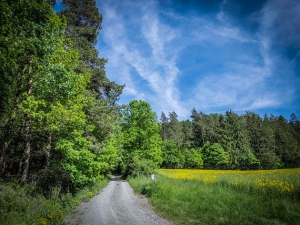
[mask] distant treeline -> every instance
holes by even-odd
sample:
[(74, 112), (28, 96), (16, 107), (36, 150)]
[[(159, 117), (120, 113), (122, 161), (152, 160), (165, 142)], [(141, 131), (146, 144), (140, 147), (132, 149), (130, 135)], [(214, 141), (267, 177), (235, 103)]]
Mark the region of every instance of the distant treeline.
[(168, 117), (162, 112), (160, 121), (161, 125), (160, 135), (163, 140), (162, 148), (163, 156), (162, 168), (197, 168), (230, 169), (268, 169), (298, 167), (300, 166), (300, 122), (294, 113), (291, 114), (289, 122), (282, 116), (264, 115), (263, 118), (255, 113), (247, 111), (245, 114), (239, 115), (230, 110), (224, 114), (204, 114), (193, 109), (191, 115), (191, 120), (178, 121), (176, 112), (169, 113)]

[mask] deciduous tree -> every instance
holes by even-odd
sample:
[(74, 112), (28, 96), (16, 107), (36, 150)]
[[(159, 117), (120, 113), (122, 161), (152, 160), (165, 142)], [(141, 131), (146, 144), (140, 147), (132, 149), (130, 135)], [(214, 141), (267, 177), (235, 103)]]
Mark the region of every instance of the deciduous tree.
[(130, 174), (134, 171), (128, 166), (131, 164), (134, 157), (151, 161), (155, 164), (158, 169), (162, 162), (162, 156), (161, 145), (162, 141), (160, 135), (159, 137), (160, 126), (157, 120), (157, 116), (152, 110), (150, 105), (146, 101), (142, 101), (132, 100), (123, 112), (122, 123), (121, 121), (122, 129), (123, 144), (124, 148), (123, 157), (124, 169), (126, 174)]

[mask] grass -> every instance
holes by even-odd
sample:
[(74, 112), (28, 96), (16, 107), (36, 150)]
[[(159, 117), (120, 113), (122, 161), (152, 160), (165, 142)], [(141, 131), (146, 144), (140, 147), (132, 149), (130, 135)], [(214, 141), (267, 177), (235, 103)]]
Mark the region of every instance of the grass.
[(91, 186), (83, 189), (73, 196), (69, 193), (64, 195), (60, 195), (60, 188), (54, 188), (50, 194), (50, 198), (46, 198), (37, 192), (35, 185), (31, 184), (23, 187), (13, 183), (5, 184), (0, 182), (0, 224), (3, 225), (60, 225), (64, 224), (63, 219), (66, 215), (72, 212), (76, 205), (83, 201), (88, 201), (95, 194), (107, 184), (107, 180), (98, 182)]
[(160, 174), (166, 177), (178, 179), (189, 180), (193, 180), (198, 181), (205, 184), (217, 184), (223, 186), (229, 186), (234, 189), (253, 193), (257, 194), (262, 193), (271, 197), (276, 197), (276, 196), (285, 198), (287, 197), (295, 199), (300, 200), (300, 167), (295, 169), (267, 170), (244, 171), (230, 170), (188, 170), (161, 169)]
[(146, 194), (149, 198), (150, 202), (158, 213), (171, 220), (176, 224), (279, 224), (300, 224), (299, 173), (299, 169), (294, 170), (258, 171), (222, 171), (218, 170), (214, 171), (202, 170), (160, 170), (155, 183), (148, 178), (142, 177), (128, 180), (136, 192)]

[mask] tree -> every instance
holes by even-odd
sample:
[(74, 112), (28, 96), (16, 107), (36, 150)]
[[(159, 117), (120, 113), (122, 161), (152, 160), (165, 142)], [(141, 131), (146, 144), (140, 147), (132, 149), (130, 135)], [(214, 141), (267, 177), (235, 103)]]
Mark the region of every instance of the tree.
[(119, 85), (109, 80), (106, 75), (105, 70), (105, 64), (107, 60), (98, 57), (99, 53), (95, 46), (97, 42), (97, 38), (101, 30), (102, 16), (99, 11), (94, 0), (63, 0), (62, 3), (66, 8), (60, 12), (60, 15), (64, 15), (67, 20), (67, 25), (65, 33), (66, 37), (71, 39), (74, 45), (79, 51), (79, 63), (75, 72), (85, 74), (91, 74), (91, 80), (88, 89), (97, 93), (97, 97), (107, 101), (108, 105), (114, 105), (122, 92), (124, 85)]
[(289, 124), (295, 125), (298, 121), (299, 122), (295, 113), (292, 113), (290, 116)]
[(183, 135), (181, 123), (178, 120), (178, 116), (174, 111), (170, 113), (169, 112), (169, 117), (165, 117), (167, 116), (162, 111), (161, 118), (161, 124), (162, 130), (161, 128), (160, 134), (163, 140), (168, 140), (172, 139), (177, 145), (178, 147), (182, 147)]
[(185, 162), (185, 155), (183, 150), (179, 148), (177, 144), (175, 143), (173, 139), (171, 139), (163, 141), (162, 148), (162, 154), (163, 160), (162, 167), (165, 168), (184, 168)]
[(121, 121), (122, 130), (123, 146), (124, 150), (123, 155), (123, 161), (124, 171), (126, 175), (132, 174), (134, 168), (128, 167), (133, 163), (133, 159), (137, 157), (141, 159), (149, 160), (154, 163), (157, 169), (161, 165), (162, 161), (161, 143), (162, 143), (161, 137), (159, 136), (160, 126), (158, 123), (156, 114), (151, 110), (151, 106), (145, 101), (132, 100), (123, 112), (122, 123)]
[(193, 146), (197, 147), (201, 147), (204, 145), (205, 141), (204, 132), (204, 128), (202, 118), (203, 114), (202, 112), (198, 113), (195, 108), (192, 111), (192, 116), (191, 114), (192, 121), (193, 139)]
[(201, 153), (201, 149), (197, 150), (193, 148), (189, 148), (191, 149), (185, 149), (186, 162), (185, 167), (186, 168), (201, 168), (203, 165), (203, 161)]
[[(45, 188), (58, 184), (67, 191), (70, 187), (74, 190), (102, 178), (120, 162), (117, 152), (121, 149), (118, 134), (119, 107), (115, 103), (120, 89), (112, 89), (107, 88), (104, 97), (91, 88), (91, 83), (92, 71), (96, 71), (101, 66), (92, 63), (90, 55), (92, 48), (84, 50), (76, 43), (72, 44), (71, 38), (77, 41), (78, 34), (67, 37), (66, 33), (81, 24), (66, 25), (65, 20), (54, 13), (50, 5), (41, 0), (35, 0), (23, 1), (1, 1), (0, 48), (0, 58), (3, 63), (0, 66), (0, 79), (4, 88), (0, 90), (0, 141), (1, 145), (0, 164), (0, 173), (7, 175), (5, 176), (16, 175), (21, 178), (22, 183), (26, 183), (29, 177), (34, 177), (38, 184)], [(94, 40), (90, 39), (87, 33), (95, 34), (98, 25), (88, 22), (88, 29), (85, 29), (86, 34), (80, 33), (91, 48)], [(58, 175), (53, 178), (53, 173), (59, 171)], [(104, 67), (100, 70), (105, 74)], [(71, 14), (75, 16), (82, 16), (79, 14)], [(114, 93), (109, 96), (110, 90)]]
[(166, 116), (164, 112), (162, 112), (161, 115), (160, 123), (161, 125), (160, 135), (163, 141), (168, 139), (169, 128), (168, 124), (169, 126), (169, 120)]
[(261, 167), (266, 169), (277, 168), (281, 166), (280, 159), (276, 153), (275, 144), (275, 138), (273, 129), (270, 126), (270, 122), (266, 115), (264, 120), (258, 115), (252, 112), (247, 112), (244, 116), (246, 120), (247, 130), (250, 142), (250, 146), (252, 150), (252, 152), (260, 162)]
[(229, 167), (232, 169), (236, 169), (239, 168), (239, 164), (242, 159), (251, 153), (250, 143), (249, 142), (249, 137), (246, 128), (246, 120), (243, 116), (239, 116), (231, 110), (225, 112), (225, 116), (221, 115), (219, 118), (219, 125), (217, 129), (217, 142), (221, 144), (225, 151), (229, 153), (230, 157)]
[(202, 155), (204, 163), (204, 167), (207, 168), (220, 169), (225, 167), (230, 161), (230, 156), (228, 152), (225, 152), (221, 145), (218, 143), (211, 144), (210, 142), (206, 142), (202, 149)]
[(240, 159), (239, 165), (239, 169), (247, 170), (248, 169), (252, 170), (256, 169), (260, 169), (261, 165), (261, 163), (256, 157), (253, 153), (249, 153), (246, 155), (247, 154), (242, 155), (242, 157)]
[(207, 115), (201, 112), (199, 113), (194, 109), (193, 108), (191, 117), (192, 119), (192, 123), (194, 138), (194, 146), (201, 147), (208, 141), (213, 143), (217, 141), (217, 130), (219, 123), (219, 115), (217, 114), (213, 114)]
[(274, 125), (276, 149), (275, 150), (277, 153), (281, 158), (286, 167), (296, 167), (300, 165), (300, 146), (299, 137), (293, 126), (290, 125), (292, 124), (288, 124), (286, 120), (283, 116), (279, 116), (275, 121)]
[(183, 144), (182, 140), (183, 138), (182, 128), (181, 125), (178, 120), (178, 116), (174, 111), (170, 113), (169, 114), (169, 138), (173, 140), (177, 145), (177, 146), (181, 148)]
[[(29, 165), (32, 151), (36, 146), (32, 146), (32, 140), (40, 130), (39, 126), (44, 118), (44, 111), (40, 108), (46, 108), (46, 101), (53, 101), (50, 96), (54, 97), (56, 93), (52, 95), (48, 91), (59, 91), (58, 99), (68, 98), (68, 95), (72, 95), (77, 86), (67, 86), (74, 81), (71, 76), (75, 74), (71, 72), (70, 66), (62, 62), (58, 63), (54, 56), (59, 53), (60, 57), (69, 56), (75, 56), (69, 61), (72, 66), (76, 56), (73, 50), (67, 51), (64, 47), (63, 37), (64, 23), (52, 10), (51, 6), (44, 1), (40, 0), (31, 0), (29, 1), (1, 1), (1, 13), (0, 60), (3, 62), (0, 68), (1, 78), (4, 88), (0, 90), (1, 118), (1, 124), (4, 128), (1, 138), (2, 147), (0, 161), (0, 172), (5, 172), (5, 155), (10, 148), (13, 154), (17, 154), (20, 162), (19, 163), (18, 175), (22, 173), (21, 183), (26, 183), (29, 169)], [(63, 78), (51, 84), (49, 75), (56, 78)], [(20, 143), (18, 146), (10, 146), (16, 139)], [(19, 148), (24, 147), (22, 156), (21, 158)], [(21, 132), (21, 128), (24, 123), (23, 132)], [(12, 132), (17, 129), (19, 133)], [(11, 166), (15, 162), (10, 162)], [(48, 78), (49, 83), (45, 82)]]
[(107, 60), (99, 57), (99, 53), (95, 46), (97, 43), (97, 38), (101, 30), (102, 16), (99, 11), (94, 0), (63, 0), (62, 2), (65, 7), (59, 14), (67, 19), (67, 26), (65, 32), (65, 36), (71, 39), (75, 48), (78, 49), (79, 57), (78, 65), (75, 70), (76, 73), (86, 75), (90, 78), (85, 95), (92, 102), (85, 109), (88, 126), (92, 126), (93, 130), (86, 128), (84, 134), (91, 143), (89, 149), (95, 153), (104, 151), (105, 143), (109, 143), (110, 138), (119, 130), (120, 108), (122, 108), (115, 103), (119, 100), (119, 97), (125, 85), (120, 85), (108, 79), (105, 70), (105, 64)]

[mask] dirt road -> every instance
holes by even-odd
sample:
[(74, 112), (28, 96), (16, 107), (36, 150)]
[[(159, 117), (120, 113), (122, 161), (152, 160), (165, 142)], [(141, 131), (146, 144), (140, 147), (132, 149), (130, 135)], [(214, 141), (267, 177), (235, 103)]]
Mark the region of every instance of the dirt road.
[(136, 196), (133, 192), (132, 188), (129, 186), (128, 182), (117, 177), (114, 177), (110, 182), (99, 194), (92, 198), (89, 202), (83, 203), (78, 207), (76, 215), (70, 215), (65, 220), (67, 224), (86, 225), (145, 225), (151, 224), (156, 225), (167, 225), (171, 223), (155, 214), (149, 205), (147, 199), (144, 197)]

